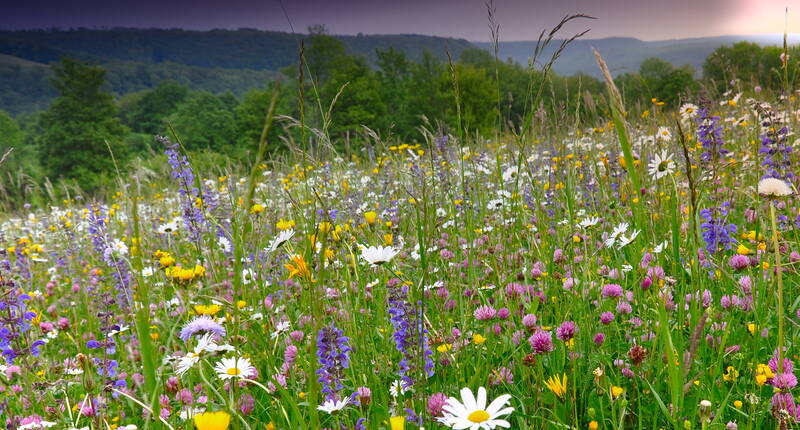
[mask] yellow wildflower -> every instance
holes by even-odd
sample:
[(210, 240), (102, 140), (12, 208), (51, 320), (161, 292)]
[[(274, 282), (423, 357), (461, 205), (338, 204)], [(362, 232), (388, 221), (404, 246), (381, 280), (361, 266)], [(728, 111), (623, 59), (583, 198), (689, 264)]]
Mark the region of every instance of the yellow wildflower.
[(562, 374), (562, 376), (556, 375), (550, 377), (545, 383), (548, 389), (560, 399), (564, 400), (563, 399), (566, 394), (567, 390), (567, 378), (566, 374)]
[(227, 430), (230, 423), (230, 416), (227, 412), (221, 411), (215, 412), (206, 412), (198, 414), (194, 416), (194, 423), (197, 430)]

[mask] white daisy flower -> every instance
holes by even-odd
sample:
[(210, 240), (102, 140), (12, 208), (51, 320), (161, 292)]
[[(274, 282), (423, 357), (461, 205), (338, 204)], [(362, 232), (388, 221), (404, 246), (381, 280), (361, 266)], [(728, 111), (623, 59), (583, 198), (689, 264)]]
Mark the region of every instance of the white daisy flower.
[(142, 276), (145, 277), (150, 277), (155, 273), (155, 269), (153, 267), (147, 266), (149, 267), (144, 267), (141, 272)]
[(295, 234), (295, 230), (291, 229), (281, 231), (272, 241), (271, 241), (269, 245), (266, 249), (268, 253), (272, 253), (280, 247), (285, 243), (289, 241)]
[(659, 154), (656, 154), (653, 160), (648, 164), (648, 171), (651, 177), (656, 180), (660, 179), (673, 173), (676, 166), (672, 158), (672, 154), (668, 154), (667, 151), (663, 151)]
[(162, 225), (161, 225), (157, 228), (157, 232), (160, 234), (167, 234), (175, 232), (178, 228), (178, 224), (176, 219), (174, 219)]
[(321, 405), (317, 407), (318, 410), (330, 414), (334, 413), (341, 410), (349, 404), (349, 398), (345, 397), (344, 399), (340, 400), (331, 399), (327, 400)]
[(115, 239), (112, 243), (112, 251), (121, 255), (127, 255), (128, 253), (128, 246), (122, 241), (118, 239)]
[(626, 246), (633, 242), (639, 234), (640, 234), (641, 230), (636, 230), (632, 232), (630, 236), (622, 235), (618, 238), (618, 242), (617, 243), (618, 249), (621, 249)]
[(252, 269), (248, 268), (242, 270), (242, 282), (244, 285), (248, 285), (252, 283), (257, 277), (257, 273)]
[(661, 126), (658, 130), (656, 135), (658, 139), (668, 142), (672, 140), (672, 135), (670, 131), (667, 127)]
[(397, 397), (405, 394), (408, 390), (400, 380), (395, 380), (389, 387), (390, 394), (393, 398), (397, 398)]
[(219, 378), (223, 380), (238, 378), (250, 378), (256, 375), (256, 368), (251, 363), (249, 359), (241, 357), (227, 357), (229, 358), (224, 358), (217, 363), (214, 368)]
[(199, 363), (200, 359), (200, 354), (193, 351), (188, 353), (179, 359), (176, 365), (176, 373), (179, 377), (192, 368), (195, 364)]
[(511, 407), (506, 407), (511, 397), (507, 394), (499, 396), (486, 407), (487, 393), (484, 387), (478, 388), (478, 395), (477, 400), (470, 389), (465, 387), (461, 391), (461, 401), (451, 396), (443, 408), (444, 416), (438, 420), (453, 429), (486, 430), (491, 430), (497, 427), (510, 428), (510, 422), (499, 418), (509, 414), (515, 410)]
[(684, 120), (688, 120), (692, 118), (696, 117), (698, 110), (698, 106), (694, 104), (688, 103), (683, 105), (682, 105), (679, 111), (680, 116)]
[(220, 236), (217, 240), (217, 242), (221, 249), (226, 253), (230, 253), (232, 249), (232, 244), (230, 240), (226, 237), (224, 236)]
[(290, 330), (291, 324), (289, 321), (282, 321), (278, 323), (277, 323), (275, 327), (275, 330), (271, 333), (270, 337), (273, 339), (277, 338), (279, 335)]
[(668, 245), (668, 241), (663, 241), (655, 246), (653, 250), (653, 253), (658, 254), (664, 251)]
[(392, 260), (400, 251), (391, 247), (375, 246), (366, 247), (362, 245), (361, 248), (361, 258), (372, 266), (376, 266), (384, 264)]
[(598, 217), (590, 217), (583, 219), (579, 224), (579, 226), (585, 229), (596, 225), (600, 222), (600, 218)]
[(619, 237), (623, 235), (627, 231), (629, 224), (623, 222), (616, 226), (609, 236), (604, 242), (604, 245), (608, 248), (613, 247)]

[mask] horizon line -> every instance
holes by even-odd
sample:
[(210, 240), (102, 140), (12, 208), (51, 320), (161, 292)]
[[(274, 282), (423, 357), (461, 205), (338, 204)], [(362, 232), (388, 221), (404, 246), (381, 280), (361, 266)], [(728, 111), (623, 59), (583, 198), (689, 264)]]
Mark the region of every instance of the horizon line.
[[(310, 33), (249, 27), (217, 27), (201, 29), (195, 28), (148, 26), (111, 26), (100, 25), (96, 26), (85, 26), (63, 27), (56, 26), (46, 27), (12, 28), (0, 27), (0, 32), (30, 32), (41, 31), (64, 32), (84, 30), (100, 31), (121, 30), (177, 30), (190, 32), (237, 31), (248, 30), (269, 33), (301, 34), (306, 35)], [(661, 39), (645, 39), (633, 36), (618, 35), (594, 38), (582, 38), (577, 40), (584, 41), (618, 39), (632, 39), (644, 42), (654, 42), (733, 37), (779, 37), (785, 34), (781, 33), (755, 33), (733, 34), (721, 34), (709, 36), (699, 36), (677, 37)], [(475, 44), (480, 43), (491, 43), (491, 40), (471, 40), (464, 37), (417, 33), (368, 33), (358, 32), (356, 33), (329, 33), (330, 36), (339, 37), (393, 36), (418, 36), (462, 40)], [(535, 42), (535, 39), (515, 39), (511, 40), (500, 40), (500, 43), (518, 43)], [(790, 32), (786, 34), (790, 38), (800, 38), (800, 32)]]

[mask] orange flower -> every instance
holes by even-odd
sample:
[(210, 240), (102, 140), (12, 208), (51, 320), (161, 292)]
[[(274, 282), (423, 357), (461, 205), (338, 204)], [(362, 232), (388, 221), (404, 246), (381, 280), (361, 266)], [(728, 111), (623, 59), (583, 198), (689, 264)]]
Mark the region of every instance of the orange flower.
[(292, 262), (284, 265), (284, 266), (289, 272), (289, 278), (296, 276), (311, 282), (315, 282), (308, 266), (302, 255), (298, 254), (295, 254), (290, 257)]

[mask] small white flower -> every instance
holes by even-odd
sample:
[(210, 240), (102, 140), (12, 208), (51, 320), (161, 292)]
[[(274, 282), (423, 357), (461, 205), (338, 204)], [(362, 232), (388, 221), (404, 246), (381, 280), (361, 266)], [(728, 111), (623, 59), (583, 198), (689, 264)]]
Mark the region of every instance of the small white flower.
[(372, 266), (376, 266), (384, 264), (392, 260), (400, 251), (391, 247), (375, 246), (365, 247), (361, 245), (361, 258)]
[(648, 171), (651, 177), (656, 180), (660, 179), (673, 173), (676, 166), (672, 158), (672, 154), (668, 154), (666, 150), (658, 154), (656, 154), (653, 160), (648, 164)]
[(118, 334), (123, 333), (129, 330), (129, 326), (125, 325), (120, 325), (119, 327), (108, 332), (107, 337), (112, 337)]
[(598, 217), (588, 217), (579, 222), (579, 226), (585, 229), (596, 225), (600, 222), (600, 218)]
[(282, 321), (275, 325), (275, 330), (271, 333), (270, 337), (273, 339), (277, 338), (280, 334), (287, 332), (290, 328), (292, 324), (288, 321)]
[(157, 232), (160, 234), (167, 234), (175, 232), (178, 228), (178, 224), (176, 219), (174, 219), (169, 222), (163, 224), (157, 228)]
[(785, 182), (776, 178), (764, 178), (758, 184), (758, 193), (763, 196), (780, 197), (788, 196), (792, 194), (792, 188)]
[(488, 210), (494, 210), (501, 209), (503, 206), (503, 200), (501, 199), (495, 199), (488, 202), (486, 208)]
[(618, 249), (621, 249), (626, 246), (633, 242), (640, 233), (642, 231), (638, 230), (636, 230), (632, 232), (630, 236), (621, 235), (618, 240), (617, 247), (618, 245)]
[(215, 365), (215, 370), (219, 378), (223, 380), (238, 378), (250, 378), (256, 375), (256, 369), (251, 363), (249, 359), (241, 357), (230, 357), (228, 358), (224, 358)]
[(56, 425), (56, 423), (42, 420), (39, 420), (37, 423), (36, 421), (23, 425), (17, 427), (18, 430), (30, 430), (35, 429), (48, 428), (52, 427)]
[(341, 410), (349, 404), (349, 398), (345, 397), (344, 399), (340, 400), (331, 399), (327, 400), (321, 405), (317, 407), (318, 410), (326, 413), (331, 414), (340, 410)]
[(390, 395), (394, 398), (396, 398), (404, 394), (408, 391), (404, 385), (400, 380), (396, 380), (390, 385), (389, 392), (390, 390)]
[(272, 241), (271, 241), (269, 245), (266, 249), (268, 253), (272, 253), (279, 248), (285, 243), (292, 239), (295, 234), (295, 230), (291, 229), (281, 231)]
[(672, 135), (670, 131), (667, 127), (661, 126), (658, 130), (656, 135), (658, 139), (669, 142), (670, 140), (671, 142)]
[(453, 397), (448, 398), (447, 402), (443, 409), (444, 415), (439, 421), (453, 429), (486, 430), (491, 430), (498, 427), (511, 428), (510, 422), (500, 418), (514, 411), (513, 407), (506, 407), (512, 396), (506, 394), (499, 396), (487, 406), (487, 393), (485, 387), (479, 387), (477, 399), (469, 388), (462, 388), (461, 393), (461, 400)]
[(664, 251), (668, 245), (668, 241), (663, 241), (654, 247), (653, 252), (653, 253), (658, 254)]
[(220, 236), (217, 240), (218, 245), (222, 248), (223, 252), (228, 253), (230, 253), (232, 249), (232, 245), (230, 240), (226, 237), (224, 236)]
[(112, 251), (121, 255), (127, 255), (128, 253), (128, 246), (122, 241), (118, 239), (115, 239), (112, 243)]
[(155, 270), (153, 267), (149, 266), (143, 268), (141, 273), (143, 277), (148, 278), (146, 277), (150, 277), (154, 274)]
[(687, 103), (680, 107), (679, 113), (683, 120), (688, 120), (695, 117), (698, 111), (698, 106), (693, 104)]
[(256, 272), (252, 269), (248, 268), (242, 270), (242, 282), (244, 285), (248, 285), (252, 283), (257, 277), (257, 276)]

